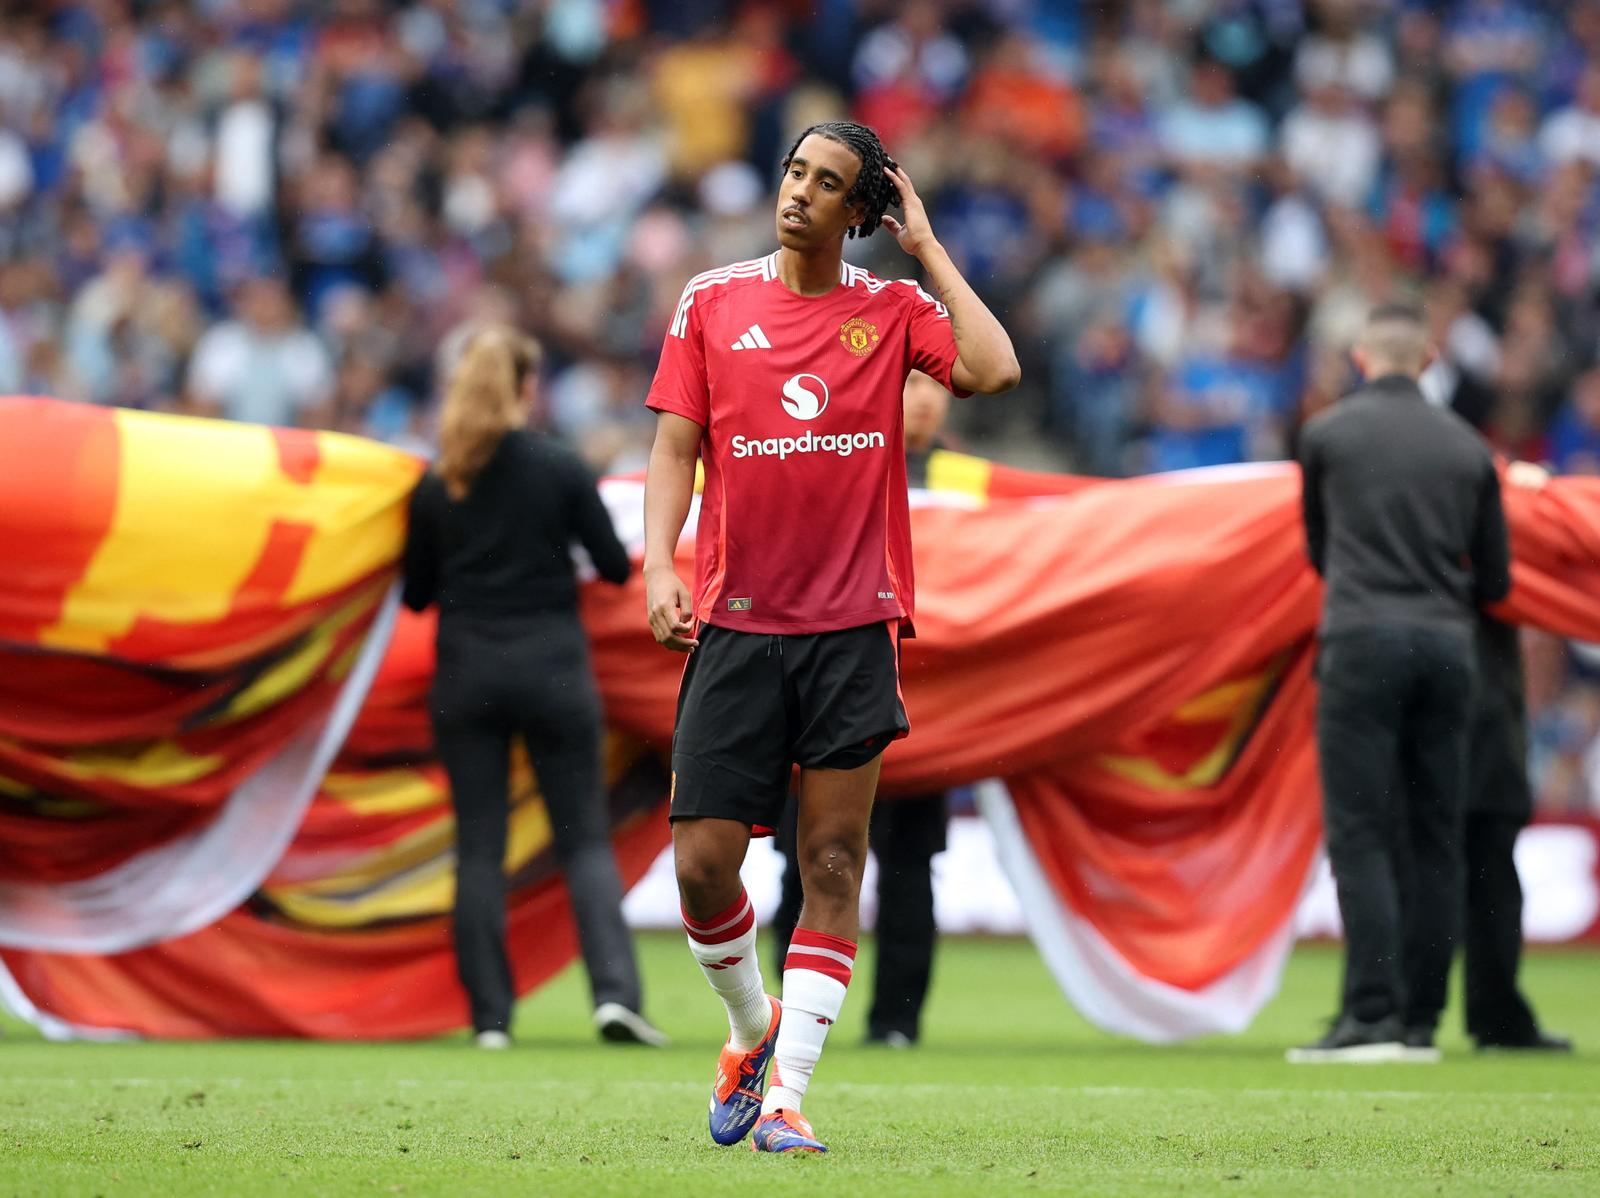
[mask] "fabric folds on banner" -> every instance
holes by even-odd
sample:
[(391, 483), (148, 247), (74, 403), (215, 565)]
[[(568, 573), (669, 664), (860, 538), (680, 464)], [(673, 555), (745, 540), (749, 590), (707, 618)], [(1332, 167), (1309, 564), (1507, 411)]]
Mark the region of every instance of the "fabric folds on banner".
[(89, 954), (112, 954), (197, 931), (227, 916), (258, 889), (295, 837), (307, 809), (356, 716), (385, 652), (398, 603), (398, 589), (392, 587), (330, 709), (291, 736), (278, 752), (241, 783), (211, 820), (196, 830), (143, 851), (103, 872), (78, 881), (52, 883), (0, 880), (0, 945)]
[[(24, 399), (0, 399), (0, 853), (0, 996), (55, 1035), (399, 1037), (440, 1033), (466, 1019), (450, 949), (454, 825), (425, 710), (432, 667), (432, 621), (401, 612), (360, 711), (326, 775), (317, 760), (339, 735), (336, 704), (357, 694), (384, 634), (378, 624), (403, 537), (405, 498), (421, 467), (413, 457), (338, 434), (277, 431)], [(1154, 1041), (1239, 1029), (1273, 992), (1321, 834), (1312, 733), (1314, 636), (1321, 586), (1305, 561), (1295, 468), (1280, 464), (1112, 482), (1034, 474), (940, 452), (913, 507), (920, 617), (902, 655), (912, 735), (887, 754), (883, 798), (985, 780), (982, 802), (1042, 953), (1070, 999), (1100, 1026)], [(642, 619), (642, 580), (584, 586), (581, 597), (608, 719), (606, 797), (625, 882), (637, 880), (667, 841), (665, 756), (682, 659), (655, 647)], [(1559, 478), (1539, 493), (1507, 492), (1516, 578), (1506, 617), (1600, 641), (1600, 481)], [(537, 778), (518, 758), (507, 850), (512, 945), (519, 990), (536, 986), (571, 960), (575, 945)], [(639, 547), (639, 480), (610, 479), (603, 488), (621, 531)], [(155, 862), (174, 862), (172, 892), (150, 882)], [(94, 895), (124, 902), (124, 920), (91, 905)], [(299, 814), (305, 779), (321, 776), (315, 796)]]

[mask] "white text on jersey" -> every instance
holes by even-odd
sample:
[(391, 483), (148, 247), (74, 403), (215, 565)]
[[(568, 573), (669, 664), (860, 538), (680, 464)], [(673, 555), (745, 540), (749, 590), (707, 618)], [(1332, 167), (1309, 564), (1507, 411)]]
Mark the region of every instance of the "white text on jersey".
[(817, 434), (809, 430), (797, 437), (773, 437), (758, 439), (736, 435), (731, 438), (732, 458), (775, 456), (781, 460), (793, 454), (834, 453), (841, 457), (849, 457), (854, 451), (886, 447), (886, 436), (880, 431), (832, 434)]

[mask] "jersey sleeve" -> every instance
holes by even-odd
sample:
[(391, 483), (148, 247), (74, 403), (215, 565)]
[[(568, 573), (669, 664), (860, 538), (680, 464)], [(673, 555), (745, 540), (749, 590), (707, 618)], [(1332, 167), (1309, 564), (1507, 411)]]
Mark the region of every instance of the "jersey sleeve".
[(929, 375), (954, 394), (963, 398), (970, 396), (971, 392), (955, 388), (950, 373), (959, 354), (947, 308), (914, 282), (905, 281), (905, 285), (912, 293), (909, 308), (910, 346), (910, 366)]
[(709, 394), (700, 311), (694, 300), (694, 284), (692, 280), (684, 291), (664, 340), (657, 370), (646, 399), (646, 406), (654, 411), (676, 413), (704, 427), (709, 423)]

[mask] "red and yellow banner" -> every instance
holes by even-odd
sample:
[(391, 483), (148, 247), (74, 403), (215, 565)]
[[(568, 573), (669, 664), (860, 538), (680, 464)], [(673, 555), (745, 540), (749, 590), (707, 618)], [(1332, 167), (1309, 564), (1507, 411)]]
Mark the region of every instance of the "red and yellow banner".
[[(912, 511), (919, 587), (918, 637), (904, 644), (905, 690), (914, 730), (885, 760), (885, 797), (994, 778), (1005, 781), (995, 826), (1015, 827), (1011, 866), (1044, 952), (1071, 995), (1104, 1025), (1156, 1038), (1241, 1025), (1266, 993), (1320, 839), (1311, 664), (1321, 585), (1305, 561), (1295, 468), (1286, 465), (1110, 482), (1030, 474), (944, 453), (929, 465), (932, 494)], [(0, 401), (0, 881), (0, 945), (56, 898), (92, 911), (85, 890), (137, 882), (141, 863), (216, 829), (293, 738), (324, 721), (391, 583), (415, 459), (356, 439), (14, 399)], [(432, 749), (425, 699), (432, 668), (432, 623), (404, 617), (334, 766), (242, 904), (206, 927), (111, 954), (4, 948), (12, 1000), (64, 1028), (124, 1028), (151, 1035), (415, 1036), (457, 1027), (466, 1019), (449, 948), (453, 832), (446, 783)], [(582, 602), (608, 718), (608, 799), (625, 880), (637, 879), (665, 842), (663, 766), (682, 660), (655, 647), (642, 620), (642, 583), (585, 587)], [(1507, 492), (1517, 566), (1507, 617), (1600, 641), (1600, 481), (1561, 479), (1537, 493)], [(511, 934), (520, 987), (535, 986), (571, 959), (574, 943), (536, 778), (518, 765), (506, 866), (513, 883)], [(605, 494), (618, 513), (642, 501), (637, 480), (611, 480)]]

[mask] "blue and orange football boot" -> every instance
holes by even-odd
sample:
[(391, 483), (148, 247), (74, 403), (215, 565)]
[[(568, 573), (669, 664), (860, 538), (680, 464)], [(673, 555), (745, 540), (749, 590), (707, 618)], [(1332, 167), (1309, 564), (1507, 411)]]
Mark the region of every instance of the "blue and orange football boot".
[(759, 1117), (751, 1141), (752, 1151), (777, 1153), (798, 1151), (803, 1152), (824, 1153), (828, 1150), (816, 1137), (811, 1125), (799, 1112), (780, 1109)]
[(782, 1011), (779, 1000), (768, 995), (771, 1011), (767, 1033), (754, 1049), (746, 1051), (737, 1050), (725, 1043), (720, 1055), (709, 1107), (709, 1128), (712, 1139), (719, 1145), (731, 1145), (743, 1140), (759, 1117), (766, 1074), (774, 1052)]

